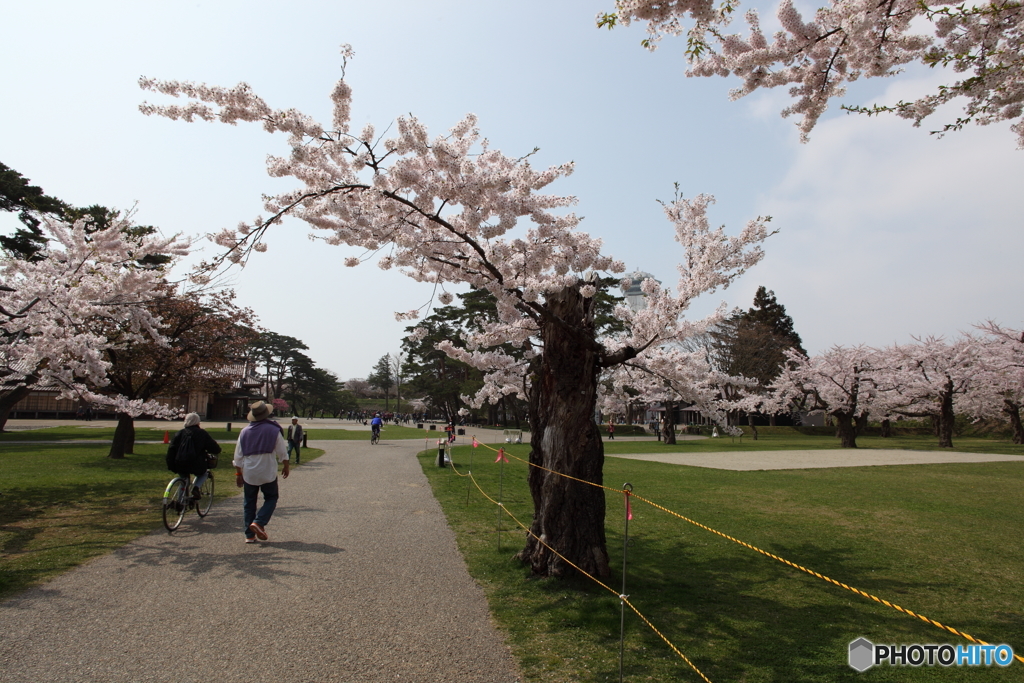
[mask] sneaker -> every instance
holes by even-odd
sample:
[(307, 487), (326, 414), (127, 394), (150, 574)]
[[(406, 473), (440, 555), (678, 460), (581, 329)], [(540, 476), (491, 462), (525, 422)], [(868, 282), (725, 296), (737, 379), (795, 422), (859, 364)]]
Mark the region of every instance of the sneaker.
[(249, 529), (255, 533), (256, 538), (262, 541), (268, 540), (268, 535), (263, 526), (255, 522), (250, 524)]
[(257, 538), (253, 537), (245, 537), (245, 543), (248, 544), (252, 544), (256, 543)]
[(192, 496), (193, 500), (197, 501), (201, 499), (201, 491), (198, 487), (194, 487), (193, 490)]

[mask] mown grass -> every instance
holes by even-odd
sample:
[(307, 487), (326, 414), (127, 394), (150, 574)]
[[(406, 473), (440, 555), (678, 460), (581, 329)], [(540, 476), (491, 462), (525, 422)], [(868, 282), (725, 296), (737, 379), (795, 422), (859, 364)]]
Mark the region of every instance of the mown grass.
[[(0, 433), (0, 443), (28, 441), (40, 442), (49, 441), (65, 441), (94, 440), (98, 442), (110, 442), (114, 434), (114, 427), (96, 427), (63, 426), (40, 429), (22, 430)], [(365, 429), (321, 429), (311, 428), (307, 430), (309, 440), (369, 440), (371, 434)], [(382, 439), (414, 439), (426, 437), (437, 438), (439, 434), (444, 435), (443, 429), (432, 431), (393, 425), (385, 425), (382, 431)], [(246, 423), (233, 423), (230, 433), (222, 423), (204, 423), (202, 428), (218, 441), (231, 441), (236, 439), (240, 430)], [(181, 428), (181, 424), (176, 422), (165, 428), (137, 428), (135, 434), (136, 441), (162, 441), (165, 431), (172, 437)], [(287, 421), (282, 421), (282, 425), (287, 425)]]
[[(605, 462), (605, 482), (615, 487), (631, 481), (636, 494), (746, 542), (990, 642), (1009, 644), (1024, 654), (1024, 555), (1019, 539), (1024, 526), (1024, 462), (737, 472), (611, 458)], [(861, 636), (880, 644), (965, 643), (962, 639), (759, 554), (634, 499), (625, 593), (659, 630), (714, 682), (879, 681), (1024, 681), (1024, 663), (1005, 668), (877, 667), (860, 674), (847, 666), (848, 643)], [(464, 478), (435, 466), (433, 452), (420, 455), (425, 471), (455, 533), (470, 570), (485, 592), (529, 681), (617, 681), (624, 508), (622, 493), (608, 492), (607, 535), (613, 576), (607, 582), (613, 593), (585, 580), (534, 579), (513, 557), (525, 537), (506, 517), (499, 551), (496, 509)], [(629, 681), (701, 680), (646, 624), (627, 611), (625, 677)], [(497, 497), (499, 468), (491, 451), (456, 447), (453, 458), (460, 472), (470, 471), (489, 495)], [(524, 464), (514, 460), (504, 466), (503, 505), (527, 525), (532, 511)], [(526, 459), (529, 447), (507, 446), (506, 451)]]
[[(45, 581), (93, 557), (107, 553), (142, 535), (162, 526), (160, 506), (165, 485), (174, 476), (165, 467), (166, 445), (136, 445), (136, 453), (117, 460), (108, 459), (106, 447), (89, 444), (36, 445), (28, 444), (6, 444), (0, 452), (0, 598)], [(215, 497), (219, 499), (238, 494), (231, 474), (230, 455), (222, 455), (220, 468), (215, 471)], [(320, 449), (303, 449), (303, 464), (324, 454)]]
[[(869, 435), (857, 437), (858, 449), (842, 449), (839, 441), (832, 433), (818, 434), (805, 434), (793, 428), (783, 427), (770, 428), (760, 427), (757, 441), (752, 438), (749, 428), (745, 428), (743, 436), (679, 440), (675, 446), (652, 440), (610, 441), (605, 442), (605, 451), (610, 454), (630, 453), (679, 452), (706, 453), (711, 452), (743, 452), (781, 450), (835, 450), (853, 453), (861, 449), (892, 449), (948, 451), (939, 448), (937, 439), (931, 436), (909, 435), (897, 435), (887, 438)], [(1014, 444), (1010, 440), (966, 436), (953, 439), (953, 451), (960, 452), (1024, 455), (1024, 446)]]

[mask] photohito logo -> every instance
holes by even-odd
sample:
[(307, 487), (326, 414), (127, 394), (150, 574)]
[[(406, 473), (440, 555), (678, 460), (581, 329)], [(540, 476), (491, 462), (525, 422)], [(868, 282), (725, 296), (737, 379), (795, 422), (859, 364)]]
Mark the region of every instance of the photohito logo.
[(890, 665), (929, 666), (1009, 666), (1015, 657), (1012, 648), (1006, 644), (994, 645), (960, 645), (954, 646), (947, 644), (876, 645), (862, 637), (849, 643), (849, 666), (859, 672), (863, 672), (875, 665), (886, 663)]

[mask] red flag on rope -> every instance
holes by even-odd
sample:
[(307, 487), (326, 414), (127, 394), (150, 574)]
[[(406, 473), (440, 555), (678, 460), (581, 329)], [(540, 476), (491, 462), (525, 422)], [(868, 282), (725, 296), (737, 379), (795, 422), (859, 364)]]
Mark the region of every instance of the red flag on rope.
[(472, 446), (475, 448), (477, 448), (479, 444), (478, 443), (474, 434), (473, 439)]
[(495, 463), (501, 461), (508, 462), (508, 459), (504, 451), (503, 447), (499, 449), (497, 457)]
[(633, 518), (631, 508), (630, 497), (630, 493), (627, 489), (624, 493), (625, 497), (626, 513), (626, 519), (631, 521)]

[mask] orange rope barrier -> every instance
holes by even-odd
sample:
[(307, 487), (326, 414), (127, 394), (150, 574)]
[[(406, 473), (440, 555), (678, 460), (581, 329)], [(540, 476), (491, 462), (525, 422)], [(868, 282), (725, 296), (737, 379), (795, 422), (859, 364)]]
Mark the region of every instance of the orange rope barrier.
[[(930, 618), (907, 609), (859, 589), (848, 585), (740, 540), (693, 520), (640, 496), (622, 489), (617, 489), (598, 484), (557, 472), (535, 464), (506, 452), (507, 456), (556, 475), (603, 489), (628, 495), (680, 519), (756, 552), (832, 584), (891, 608), (972, 642), (982, 645), (989, 645), (989, 643)], [(1024, 664), (1024, 656), (1015, 653), (1014, 658)], [(486, 448), (494, 449), (481, 443)]]
[(560, 553), (535, 534), (502, 504), (497, 502), (485, 492), (470, 471), (467, 475), (486, 499), (495, 504), (519, 526), (546, 548), (580, 573), (617, 597), (632, 610), (685, 662), (707, 683), (713, 682), (663, 634), (628, 600), (628, 596), (620, 594), (606, 584), (584, 570)]

